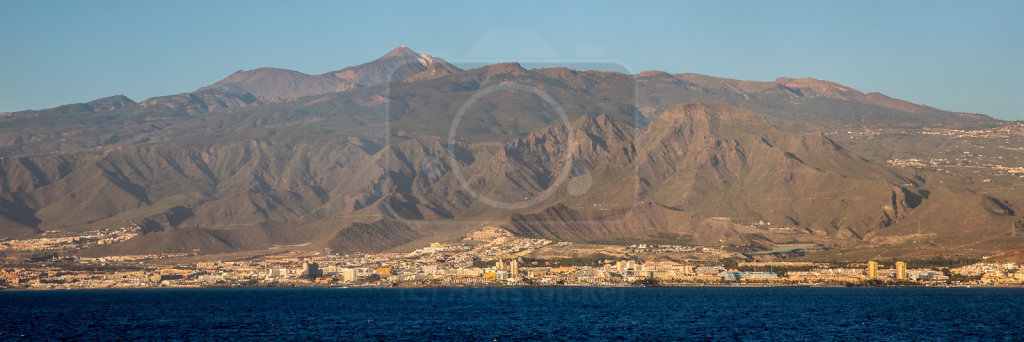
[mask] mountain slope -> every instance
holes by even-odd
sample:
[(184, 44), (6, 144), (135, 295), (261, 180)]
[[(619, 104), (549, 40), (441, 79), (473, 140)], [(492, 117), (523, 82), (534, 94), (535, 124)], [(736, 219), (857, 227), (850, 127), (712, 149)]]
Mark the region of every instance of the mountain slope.
[[(606, 227), (608, 231), (629, 231), (627, 222), (634, 221), (633, 229), (640, 231), (673, 228), (672, 233), (696, 234), (704, 219), (719, 217), (738, 222), (767, 221), (817, 235), (859, 239), (872, 232), (889, 226), (910, 215), (923, 199), (914, 182), (857, 157), (821, 135), (797, 135), (773, 129), (762, 117), (744, 109), (705, 103), (686, 103), (663, 113), (634, 141), (622, 142), (610, 151), (637, 151), (624, 154), (617, 160), (610, 156), (599, 157), (592, 173), (608, 186), (596, 185), (589, 193), (570, 201), (576, 204), (575, 214), (569, 216), (570, 221), (595, 210), (606, 211), (610, 203), (630, 203), (628, 198), (618, 195), (634, 184), (636, 200), (654, 203), (653, 208), (624, 214), (624, 221)], [(540, 236), (582, 236), (643, 238), (619, 232), (611, 235), (574, 233), (572, 222), (558, 229), (559, 224), (540, 223), (550, 231), (531, 226), (528, 218), (520, 217), (511, 223), (518, 232), (531, 232)], [(545, 221), (567, 211), (562, 209), (536, 218)], [(546, 155), (545, 151), (531, 151), (530, 155)], [(591, 224), (604, 228), (602, 220)]]
[(201, 88), (197, 91), (216, 89), (232, 90), (236, 92), (247, 92), (264, 101), (272, 102), (312, 95), (349, 90), (358, 86), (358, 84), (350, 81), (336, 78), (329, 75), (308, 75), (295, 71), (273, 68), (261, 68), (249, 71), (239, 70), (217, 83)]

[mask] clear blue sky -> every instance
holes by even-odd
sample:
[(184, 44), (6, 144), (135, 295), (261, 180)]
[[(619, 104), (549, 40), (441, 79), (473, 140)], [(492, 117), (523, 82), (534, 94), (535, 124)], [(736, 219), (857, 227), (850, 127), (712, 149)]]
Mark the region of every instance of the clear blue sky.
[(119, 94), (140, 101), (148, 97), (186, 92), (213, 83), (237, 70), (273, 66), (314, 74), (371, 61), (400, 44), (456, 62), (523, 61), (587, 62), (614, 61), (633, 71), (662, 70), (674, 73), (690, 72), (748, 80), (772, 80), (778, 77), (813, 77), (838, 82), (866, 92), (878, 91), (888, 95), (949, 110), (985, 113), (1004, 119), (1024, 120), (1024, 1), (989, 2), (883, 1), (734, 2), (730, 1), (673, 2), (537, 2), (509, 1), (491, 4), (432, 2), (326, 2), (232, 1), (26, 1), (0, 0), (0, 112), (43, 108)]

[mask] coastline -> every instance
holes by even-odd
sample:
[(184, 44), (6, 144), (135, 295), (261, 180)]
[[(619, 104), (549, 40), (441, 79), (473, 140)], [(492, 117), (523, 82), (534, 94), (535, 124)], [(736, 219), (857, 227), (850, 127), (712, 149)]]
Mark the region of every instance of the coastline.
[(513, 289), (536, 288), (607, 288), (611, 289), (634, 288), (956, 288), (960, 289), (983, 288), (1019, 288), (1024, 289), (1024, 285), (1005, 284), (991, 285), (965, 284), (905, 284), (877, 285), (855, 284), (767, 284), (746, 283), (742, 284), (679, 284), (635, 285), (625, 284), (583, 285), (579, 284), (567, 285), (505, 285), (501, 284), (489, 285), (474, 284), (452, 285), (438, 285), (376, 284), (327, 285), (307, 284), (253, 285), (221, 286), (194, 286), (186, 285), (142, 287), (56, 287), (52, 288), (36, 287), (16, 287), (0, 288), (0, 292), (11, 292), (34, 291), (42, 292), (122, 290), (169, 290), (192, 289), (393, 289), (397, 290), (410, 289)]

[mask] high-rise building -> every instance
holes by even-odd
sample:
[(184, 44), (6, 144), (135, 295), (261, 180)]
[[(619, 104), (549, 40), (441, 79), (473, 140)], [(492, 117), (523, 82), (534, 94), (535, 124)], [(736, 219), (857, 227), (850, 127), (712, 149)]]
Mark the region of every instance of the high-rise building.
[(511, 277), (513, 278), (517, 278), (519, 274), (519, 264), (517, 259), (513, 259), (510, 263), (510, 269)]
[(322, 275), (321, 271), (318, 264), (314, 262), (313, 263), (307, 262), (303, 263), (302, 270), (300, 273), (300, 277), (307, 277), (314, 278)]
[(895, 263), (896, 267), (896, 278), (900, 280), (906, 280), (907, 278), (907, 274), (906, 263), (902, 261), (899, 261)]
[(867, 271), (868, 279), (878, 279), (878, 263), (875, 261), (869, 261), (868, 263), (868, 267)]
[(355, 269), (349, 268), (344, 268), (338, 273), (340, 273), (342, 277), (342, 281), (349, 282), (353, 282), (357, 280), (358, 279), (357, 274)]

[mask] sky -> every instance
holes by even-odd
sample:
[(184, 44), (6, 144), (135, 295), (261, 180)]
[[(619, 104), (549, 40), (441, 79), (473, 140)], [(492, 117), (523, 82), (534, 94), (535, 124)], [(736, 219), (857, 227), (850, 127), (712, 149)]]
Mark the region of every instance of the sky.
[(0, 0), (0, 112), (47, 108), (121, 94), (139, 102), (150, 97), (188, 92), (217, 81), (238, 70), (274, 66), (315, 75), (370, 61), (401, 45), (462, 65), (512, 61), (574, 65), (613, 65), (621, 71), (663, 70), (672, 73), (690, 72), (745, 80), (769, 81), (779, 77), (812, 77), (947, 110), (986, 114), (1006, 120), (1024, 120), (1024, 1), (947, 2), (939, 1), (670, 1), (493, 2), (303, 1), (116, 1), (101, 0), (35, 1)]

